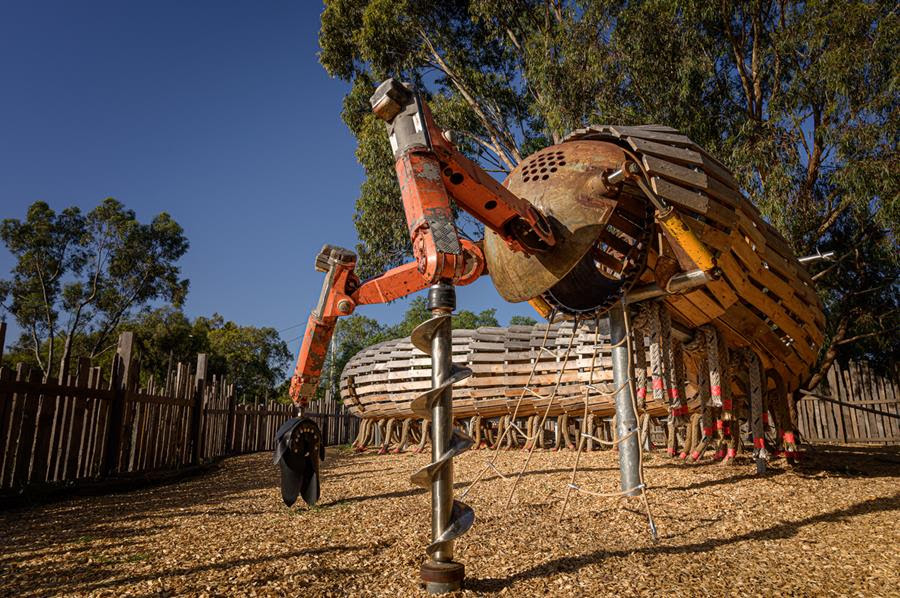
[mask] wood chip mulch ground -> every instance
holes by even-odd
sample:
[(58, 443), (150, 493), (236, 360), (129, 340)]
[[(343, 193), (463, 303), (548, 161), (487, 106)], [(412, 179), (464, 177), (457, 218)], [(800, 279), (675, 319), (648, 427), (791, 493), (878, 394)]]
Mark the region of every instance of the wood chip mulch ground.
[[(882, 448), (818, 449), (796, 468), (774, 460), (766, 477), (757, 478), (751, 463), (684, 465), (657, 453), (647, 457), (644, 469), (661, 538), (653, 543), (639, 500), (573, 495), (561, 524), (557, 521), (574, 454), (537, 451), (509, 509), (503, 507), (511, 482), (493, 474), (466, 499), (476, 512), (476, 525), (457, 545), (457, 558), (467, 566), (467, 584), (461, 595), (558, 596), (607, 595), (899, 595), (900, 587), (900, 451)], [(257, 454), (228, 459), (216, 470), (186, 481), (128, 493), (82, 498), (0, 513), (0, 595), (172, 596), (412, 596), (424, 594), (417, 575), (429, 531), (429, 494), (409, 483), (408, 474), (428, 461), (426, 455), (356, 455), (346, 450), (330, 449), (319, 507), (283, 507), (270, 454)], [(619, 477), (615, 452), (597, 452), (582, 457), (578, 483), (599, 492), (616, 491)], [(458, 492), (475, 476), (490, 454), (485, 450), (468, 452), (455, 462)], [(517, 451), (501, 453), (497, 468), (508, 475), (522, 466), (525, 454)]]

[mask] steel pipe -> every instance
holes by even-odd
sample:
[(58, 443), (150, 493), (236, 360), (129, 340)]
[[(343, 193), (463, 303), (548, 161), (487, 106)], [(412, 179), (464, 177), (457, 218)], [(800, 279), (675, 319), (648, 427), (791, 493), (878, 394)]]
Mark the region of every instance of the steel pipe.
[(618, 390), (615, 396), (617, 435), (620, 440), (619, 445), (620, 479), (621, 489), (627, 496), (636, 496), (640, 494), (640, 453), (637, 417), (635, 412), (631, 380), (633, 376), (632, 365), (629, 358), (629, 349), (626, 341), (625, 306), (620, 301), (608, 312), (611, 346), (614, 384)]
[(627, 292), (625, 296), (626, 305), (666, 295), (680, 293), (697, 288), (706, 284), (710, 279), (707, 273), (700, 269), (693, 270), (676, 274), (669, 279), (665, 289), (654, 283), (649, 284), (634, 288)]

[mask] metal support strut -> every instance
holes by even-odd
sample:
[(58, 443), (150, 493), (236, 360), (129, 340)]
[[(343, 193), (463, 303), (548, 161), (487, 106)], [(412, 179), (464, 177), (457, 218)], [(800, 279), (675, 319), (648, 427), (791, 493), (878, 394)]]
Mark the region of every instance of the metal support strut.
[(620, 477), (621, 489), (627, 496), (638, 496), (641, 492), (639, 435), (637, 431), (637, 417), (635, 412), (630, 381), (633, 375), (626, 335), (627, 335), (623, 302), (617, 302), (608, 312), (612, 358), (614, 384), (617, 390), (615, 397), (617, 436), (621, 440), (619, 444)]
[(452, 400), (452, 384), (470, 376), (470, 370), (453, 366), (452, 359), (451, 315), (456, 303), (455, 289), (452, 284), (441, 282), (430, 287), (427, 304), (434, 317), (414, 329), (411, 340), (412, 344), (432, 357), (432, 388), (415, 399), (411, 406), (413, 411), (432, 420), (432, 462), (412, 475), (412, 482), (418, 485), (431, 488), (432, 518), (432, 541), (426, 550), (430, 557), (421, 567), (420, 573), (428, 592), (434, 594), (454, 591), (460, 588), (464, 577), (464, 565), (453, 561), (453, 540), (467, 531), (474, 521), (474, 513), (470, 507), (453, 499), (453, 458), (469, 448), (473, 441), (469, 436), (453, 427)]

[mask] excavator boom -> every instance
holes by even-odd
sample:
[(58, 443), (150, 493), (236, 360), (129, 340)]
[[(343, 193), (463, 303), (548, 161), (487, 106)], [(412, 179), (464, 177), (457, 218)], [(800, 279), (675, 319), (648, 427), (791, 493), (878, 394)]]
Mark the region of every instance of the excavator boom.
[(453, 203), (465, 210), (504, 240), (511, 250), (528, 255), (546, 252), (555, 245), (555, 236), (549, 220), (529, 202), (510, 192), (476, 164), (459, 152), (435, 123), (430, 111), (417, 91), (393, 79), (389, 79), (378, 87), (371, 99), (374, 113), (386, 122), (415, 260), (362, 283), (355, 273), (356, 255), (347, 249), (326, 245), (316, 259), (316, 270), (326, 273), (317, 307), (310, 315), (290, 389), (290, 397), (299, 408), (305, 407), (318, 384), (327, 351), (338, 318), (352, 313), (358, 305), (387, 302), (412, 294), (440, 281), (459, 286), (471, 283), (485, 272), (485, 261), (481, 244), (460, 238), (455, 223)]

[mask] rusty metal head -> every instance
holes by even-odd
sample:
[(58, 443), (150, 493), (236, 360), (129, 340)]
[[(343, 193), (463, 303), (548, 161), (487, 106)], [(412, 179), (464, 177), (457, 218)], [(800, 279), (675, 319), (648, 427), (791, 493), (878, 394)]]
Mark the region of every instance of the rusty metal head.
[[(607, 189), (602, 175), (620, 168), (626, 158), (624, 152), (615, 144), (599, 141), (573, 141), (549, 147), (529, 156), (507, 178), (504, 184), (509, 190), (530, 202), (548, 217), (552, 224), (557, 240), (556, 246), (542, 255), (527, 255), (511, 251), (500, 237), (491, 231), (486, 231), (484, 251), (492, 281), (502, 297), (511, 302), (527, 301), (539, 296), (567, 294), (567, 299), (589, 308), (599, 300), (588, 295), (599, 293), (607, 295), (619, 282), (604, 272), (603, 263), (597, 263), (592, 249), (603, 250), (607, 245), (598, 246), (602, 236), (609, 233), (608, 223), (618, 204), (615, 193)], [(568, 277), (578, 278), (577, 289), (564, 281)]]

